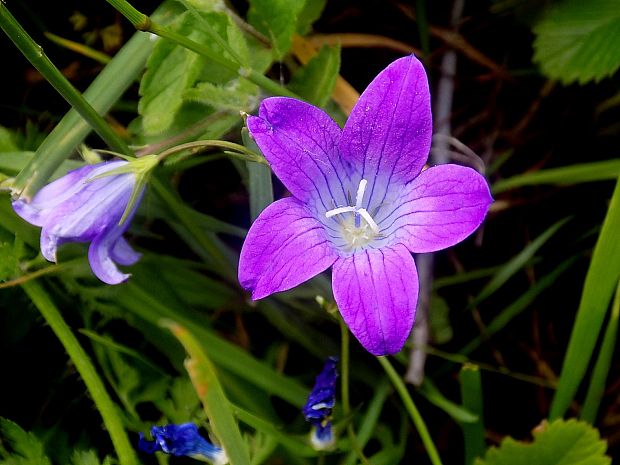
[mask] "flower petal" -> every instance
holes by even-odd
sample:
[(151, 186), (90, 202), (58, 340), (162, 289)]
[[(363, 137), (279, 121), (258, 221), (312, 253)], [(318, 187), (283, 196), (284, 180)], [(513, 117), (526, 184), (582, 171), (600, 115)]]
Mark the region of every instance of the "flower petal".
[(347, 195), (342, 184), (349, 170), (344, 168), (338, 153), (338, 142), (341, 132), (337, 124), (322, 110), (307, 103), (295, 99), (280, 97), (264, 99), (261, 104), (258, 117), (248, 115), (247, 122), (248, 130), (270, 164), (273, 171), (293, 195), (305, 203), (316, 201), (323, 207), (323, 213), (337, 206), (347, 205)]
[(334, 296), (342, 317), (352, 332), (366, 350), (375, 355), (393, 354), (401, 350), (413, 325), (418, 296), (418, 276), (413, 258), (408, 250), (400, 243), (379, 249), (368, 249), (344, 258), (338, 259), (334, 264), (332, 277)]
[(23, 199), (19, 199), (13, 202), (13, 208), (18, 215), (30, 223), (36, 226), (43, 226), (52, 209), (79, 193), (84, 188), (87, 177), (98, 175), (127, 163), (126, 161), (114, 161), (84, 166), (80, 168), (70, 171), (65, 175), (40, 189), (29, 203)]
[(306, 207), (297, 199), (290, 197), (275, 202), (266, 208), (255, 221), (249, 231), (241, 251), (238, 276), (242, 287), (252, 291), (252, 298), (256, 300), (267, 296), (275, 292), (287, 290), (300, 284), (328, 268), (336, 260), (337, 255), (330, 242), (322, 225), (311, 215)]
[(89, 262), (93, 272), (99, 279), (107, 284), (113, 285), (121, 283), (127, 280), (132, 275), (120, 272), (112, 258), (112, 250), (123, 232), (122, 228), (117, 226), (96, 236), (93, 240), (89, 248), (88, 254)]
[(471, 234), (482, 222), (493, 200), (486, 179), (473, 169), (453, 164), (434, 166), (424, 171), (412, 182), (408, 185), (401, 204), (392, 209), (386, 209), (378, 219), (382, 227), (382, 234), (393, 237), (395, 241), (405, 244), (410, 251), (416, 253), (437, 251), (451, 246), (461, 241)]
[(423, 66), (414, 55), (394, 61), (376, 77), (363, 93), (354, 108), (345, 126), (339, 146), (341, 155), (347, 162), (359, 164), (363, 179), (369, 180), (368, 192), (371, 199), (376, 177), (383, 178), (389, 185), (394, 179), (405, 183), (417, 176), (427, 159), (431, 143), (432, 121), (428, 83)]
[(113, 261), (121, 265), (127, 266), (135, 264), (140, 258), (141, 254), (135, 251), (123, 237), (119, 237), (113, 246), (110, 253)]

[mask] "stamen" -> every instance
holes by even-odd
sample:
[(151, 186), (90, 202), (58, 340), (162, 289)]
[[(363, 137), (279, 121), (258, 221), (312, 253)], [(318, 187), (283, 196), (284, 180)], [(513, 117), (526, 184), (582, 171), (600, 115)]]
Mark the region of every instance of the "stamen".
[(365, 219), (368, 224), (375, 233), (379, 233), (379, 227), (375, 221), (373, 219), (366, 209), (362, 208), (357, 210), (357, 212), (361, 217)]
[(363, 196), (367, 185), (367, 180), (363, 179), (362, 179), (359, 184), (357, 193), (356, 198), (355, 210), (360, 210), (362, 207)]
[(355, 212), (355, 207), (349, 206), (345, 206), (347, 207), (340, 207), (327, 211), (325, 214), (327, 218), (343, 213), (350, 212)]
[(379, 233), (379, 227), (370, 214), (365, 208), (362, 208), (363, 198), (367, 185), (367, 180), (363, 179), (359, 183), (355, 201), (355, 206), (344, 206), (335, 208), (326, 212), (325, 215), (328, 218), (344, 213), (352, 212), (355, 214), (354, 221), (355, 228), (360, 228), (360, 217), (364, 219), (370, 228), (377, 234)]

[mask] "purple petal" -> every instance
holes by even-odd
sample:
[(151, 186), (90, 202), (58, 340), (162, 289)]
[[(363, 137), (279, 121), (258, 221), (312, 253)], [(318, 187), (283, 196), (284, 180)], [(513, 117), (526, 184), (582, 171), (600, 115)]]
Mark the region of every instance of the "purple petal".
[[(123, 237), (119, 237), (112, 248), (110, 253), (113, 261), (121, 265), (127, 266), (135, 264), (140, 258), (141, 254), (135, 251)], [(129, 223), (128, 219), (125, 223)]]
[(48, 261), (56, 263), (57, 262), (56, 255), (57, 249), (59, 245), (63, 242), (58, 236), (53, 234), (49, 234), (46, 230), (42, 230), (40, 240), (40, 247), (42, 255)]
[(47, 234), (66, 238), (73, 241), (89, 241), (113, 224), (118, 223), (128, 203), (135, 181), (135, 175), (130, 173), (100, 178), (84, 185), (81, 190), (57, 206), (47, 214), (42, 230)]
[(408, 250), (400, 243), (379, 249), (368, 249), (345, 258), (338, 259), (334, 264), (332, 277), (334, 296), (342, 317), (352, 332), (366, 350), (375, 355), (384, 355), (393, 354), (401, 350), (413, 326), (418, 296), (418, 276), (413, 258)]
[(132, 275), (123, 273), (119, 270), (112, 258), (112, 249), (118, 241), (120, 233), (121, 235), (123, 230), (119, 227), (115, 227), (95, 237), (92, 242), (89, 248), (88, 255), (90, 265), (93, 272), (100, 280), (107, 284), (113, 285), (121, 283), (127, 280)]
[(377, 76), (363, 93), (352, 111), (343, 131), (339, 146), (343, 159), (360, 167), (361, 177), (368, 180), (369, 198), (373, 196), (375, 179), (380, 179), (387, 184), (397, 181), (404, 184), (417, 176), (426, 162), (431, 145), (432, 121), (428, 83), (423, 65), (412, 55), (393, 62)]
[(84, 188), (86, 180), (90, 177), (100, 174), (127, 163), (124, 161), (115, 161), (86, 166), (70, 171), (65, 175), (42, 188), (37, 193), (30, 202), (26, 202), (23, 198), (13, 202), (13, 208), (18, 215), (30, 223), (36, 226), (43, 226), (52, 210), (60, 204), (76, 195), (80, 190)]
[(276, 292), (287, 290), (302, 283), (331, 266), (338, 256), (327, 237), (323, 226), (311, 215), (306, 207), (297, 199), (289, 197), (275, 202), (266, 208), (259, 216), (253, 224), (242, 247), (239, 264), (239, 280), (242, 287), (252, 291), (252, 298), (256, 300)]
[(249, 131), (271, 166), (274, 172), (292, 194), (305, 203), (316, 201), (321, 203), (324, 211), (334, 208), (334, 202), (343, 205), (347, 204), (347, 194), (343, 188), (342, 183), (350, 170), (344, 168), (338, 153), (338, 141), (342, 132), (335, 122), (323, 111), (307, 103), (289, 98), (276, 97), (263, 100), (258, 117), (248, 116), (247, 125)]
[(396, 208), (384, 210), (378, 219), (381, 223), (383, 235), (394, 237), (394, 241), (403, 242), (412, 253), (431, 252), (449, 247), (461, 241), (475, 231), (483, 220), (493, 199), (490, 194), (488, 185), (484, 177), (473, 169), (452, 164), (432, 167), (424, 171), (406, 187), (402, 203)]

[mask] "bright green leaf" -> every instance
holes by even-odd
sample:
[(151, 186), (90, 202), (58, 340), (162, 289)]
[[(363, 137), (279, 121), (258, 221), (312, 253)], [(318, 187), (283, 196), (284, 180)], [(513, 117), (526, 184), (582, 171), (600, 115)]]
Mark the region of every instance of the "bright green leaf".
[(5, 418), (0, 418), (0, 433), (4, 443), (8, 444), (13, 452), (9, 456), (0, 461), (0, 465), (51, 465), (50, 460), (45, 453), (41, 441), (33, 434), (25, 431), (17, 424)]
[(534, 29), (536, 36), (534, 44), (534, 61), (539, 63), (544, 74), (565, 84), (576, 82), (583, 84), (593, 80), (598, 81), (613, 74), (620, 66), (620, 7), (617, 0), (565, 0), (548, 10)]
[(607, 447), (606, 442), (600, 438), (598, 431), (585, 422), (558, 420), (549, 424), (544, 424), (533, 432), (534, 441), (530, 443), (521, 442), (510, 438), (504, 439), (499, 447), (494, 447), (488, 450), (486, 456), (483, 460), (477, 460), (475, 465), (606, 465), (611, 464), (611, 459), (604, 455)]
[(306, 0), (303, 7), (298, 16), (297, 29), (297, 33), (301, 35), (305, 35), (309, 33), (312, 25), (321, 15), (326, 3), (326, 0)]
[(304, 6), (304, 2), (299, 0), (250, 0), (250, 8), (248, 12), (248, 19), (251, 25), (268, 37), (272, 44), (273, 48), (274, 56), (277, 60), (281, 60), (286, 54), (292, 45), (292, 37), (296, 30), (298, 17)]

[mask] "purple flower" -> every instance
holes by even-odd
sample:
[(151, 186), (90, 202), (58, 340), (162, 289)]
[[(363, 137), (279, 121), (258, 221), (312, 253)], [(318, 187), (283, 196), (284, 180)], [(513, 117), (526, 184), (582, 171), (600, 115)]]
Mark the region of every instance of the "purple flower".
[(326, 361), (322, 371), (316, 378), (314, 386), (302, 410), (306, 420), (314, 426), (311, 436), (311, 441), (314, 447), (318, 450), (324, 450), (330, 448), (334, 443), (334, 439), (332, 431), (331, 414), (335, 404), (336, 385), (337, 373), (336, 367), (338, 358), (334, 357), (329, 357)]
[(161, 426), (153, 426), (151, 429), (151, 434), (154, 440), (150, 441), (146, 440), (143, 434), (139, 432), (139, 449), (148, 453), (153, 453), (159, 451), (175, 456), (188, 456), (200, 460), (207, 460), (217, 465), (223, 465), (228, 463), (228, 459), (224, 450), (212, 444), (201, 436), (196, 425), (192, 423), (187, 423), (178, 425), (172, 424)]
[(121, 222), (140, 174), (133, 170), (128, 161), (112, 161), (87, 166), (71, 171), (61, 178), (43, 187), (30, 202), (20, 199), (13, 202), (13, 208), (18, 215), (33, 225), (42, 227), (40, 245), (42, 254), (48, 261), (56, 262), (56, 254), (58, 246), (66, 242), (91, 242), (88, 255), (91, 267), (95, 275), (102, 281), (108, 284), (117, 284), (126, 280), (130, 275), (121, 272), (115, 264), (132, 265), (139, 259), (140, 255), (132, 249), (122, 236), (127, 229), (144, 190), (138, 192), (138, 197), (123, 222)]
[(241, 252), (239, 271), (239, 281), (257, 299), (294, 287), (332, 266), (332, 281), (334, 297), (344, 321), (364, 347), (375, 355), (393, 354), (401, 349), (413, 325), (419, 287), (416, 268), (411, 253), (432, 252), (452, 246), (467, 237), (481, 224), (492, 201), (485, 178), (473, 169), (451, 164), (435, 166), (422, 171), (430, 149), (432, 126), (428, 82), (422, 65), (413, 55), (395, 61), (379, 74), (361, 96), (342, 131), (327, 114), (312, 105), (290, 98), (268, 98), (261, 103), (258, 117), (248, 116), (248, 129), (276, 174), (293, 196), (275, 202), (264, 210), (251, 227)]

